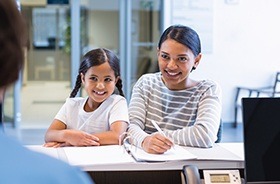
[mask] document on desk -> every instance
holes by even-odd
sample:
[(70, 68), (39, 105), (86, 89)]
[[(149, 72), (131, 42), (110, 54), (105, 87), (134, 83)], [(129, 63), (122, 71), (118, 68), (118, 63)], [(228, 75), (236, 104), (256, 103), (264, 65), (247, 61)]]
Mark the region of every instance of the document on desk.
[[(228, 148), (226, 146), (222, 146), (223, 144), (227, 145), (227, 144), (228, 143), (216, 143), (218, 144), (214, 144), (212, 148), (206, 148), (208, 149), (202, 148), (190, 147), (186, 147), (187, 150), (192, 153), (196, 155), (198, 160), (222, 160), (241, 161), (245, 159), (237, 154), (233, 153), (235, 152), (229, 148), (233, 146), (232, 143), (230, 143), (228, 144), (229, 145)], [(232, 148), (239, 149), (242, 149), (242, 144), (239, 144), (239, 145)]]
[(109, 164), (130, 163), (135, 163), (135, 160), (126, 152), (122, 146), (116, 145), (109, 145), (108, 146), (104, 146), (82, 147), (64, 147), (63, 149), (67, 158), (69, 164), (79, 166), (84, 166), (102, 164)]
[(44, 147), (41, 145), (26, 145), (27, 148), (33, 151), (39, 152), (55, 158), (58, 159), (59, 159), (59, 157), (58, 153), (57, 148), (52, 148)]
[(174, 147), (162, 154), (151, 154), (146, 152), (142, 149), (141, 148), (137, 148), (134, 146), (130, 146), (130, 151), (132, 155), (136, 161), (141, 161), (156, 162), (167, 161), (184, 160), (188, 160), (195, 159), (198, 157), (187, 150), (180, 146), (176, 145), (174, 145)]

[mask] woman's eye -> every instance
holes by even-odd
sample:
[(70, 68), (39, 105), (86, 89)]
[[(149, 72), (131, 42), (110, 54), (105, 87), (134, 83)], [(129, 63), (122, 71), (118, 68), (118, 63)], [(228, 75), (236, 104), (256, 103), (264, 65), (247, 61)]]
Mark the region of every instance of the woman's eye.
[(161, 54), (161, 57), (164, 59), (169, 59), (169, 56), (166, 54)]
[(180, 57), (179, 56), (178, 61), (183, 62), (189, 61), (188, 60), (188, 58), (184, 57)]

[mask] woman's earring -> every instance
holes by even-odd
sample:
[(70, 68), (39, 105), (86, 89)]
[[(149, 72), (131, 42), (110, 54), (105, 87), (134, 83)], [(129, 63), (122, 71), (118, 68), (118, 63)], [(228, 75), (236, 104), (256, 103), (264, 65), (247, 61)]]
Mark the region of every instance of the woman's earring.
[(197, 68), (193, 66), (191, 70), (191, 72)]

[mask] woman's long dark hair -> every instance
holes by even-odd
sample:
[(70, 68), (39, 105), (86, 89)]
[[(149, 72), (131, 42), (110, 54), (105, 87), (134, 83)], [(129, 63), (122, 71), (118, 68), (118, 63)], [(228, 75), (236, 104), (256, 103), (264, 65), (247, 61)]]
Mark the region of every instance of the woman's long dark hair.
[(189, 27), (181, 25), (175, 25), (168, 27), (162, 34), (158, 44), (158, 48), (160, 49), (163, 42), (168, 39), (172, 39), (184, 45), (190, 49), (193, 53), (195, 57), (199, 54), (201, 53), (201, 44), (199, 36), (194, 30)]

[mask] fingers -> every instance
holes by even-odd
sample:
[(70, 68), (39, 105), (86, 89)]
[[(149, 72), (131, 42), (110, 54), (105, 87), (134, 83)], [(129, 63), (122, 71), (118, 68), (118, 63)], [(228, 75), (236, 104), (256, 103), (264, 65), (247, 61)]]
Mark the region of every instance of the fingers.
[(143, 142), (142, 145), (143, 148), (146, 152), (156, 154), (161, 154), (165, 152), (171, 148), (173, 144), (171, 140), (162, 135), (158, 134), (153, 134), (153, 135), (146, 137)]
[(44, 144), (43, 147), (51, 147), (55, 148), (60, 147), (61, 143), (57, 142), (48, 142)]
[(159, 133), (156, 133), (152, 135), (154, 136), (158, 139), (156, 140), (161, 140), (159, 141), (169, 146), (173, 146), (174, 145), (173, 141), (169, 138)]
[(86, 139), (85, 141), (84, 139), (84, 144), (81, 146), (98, 146), (101, 144), (99, 142), (91, 139)]
[(85, 135), (87, 136), (85, 137), (94, 141), (97, 141), (98, 143), (99, 139), (99, 138), (93, 135), (86, 133)]
[(84, 139), (85, 146), (99, 146), (100, 145), (99, 140), (99, 138), (93, 135), (86, 133), (85, 136), (85, 141)]

